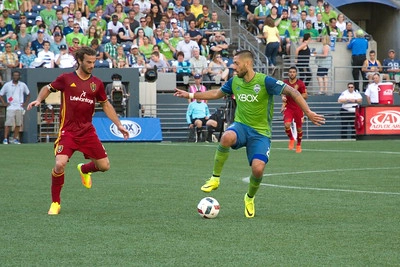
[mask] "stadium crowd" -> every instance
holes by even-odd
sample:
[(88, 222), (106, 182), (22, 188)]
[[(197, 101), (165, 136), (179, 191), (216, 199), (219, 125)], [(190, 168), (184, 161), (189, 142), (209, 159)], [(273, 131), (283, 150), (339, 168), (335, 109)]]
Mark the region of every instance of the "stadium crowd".
[[(202, 75), (202, 81), (219, 83), (227, 80), (232, 74), (229, 38), (225, 37), (225, 33), (230, 30), (225, 28), (218, 19), (218, 13), (210, 10), (208, 4), (203, 4), (198, 0), (4, 0), (1, 7), (0, 26), (0, 60), (1, 77), (10, 72), (10, 68), (22, 68), (51, 67), (66, 68), (76, 65), (73, 54), (79, 47), (90, 46), (97, 51), (96, 67), (111, 68), (138, 68), (143, 75), (146, 68), (157, 66), (160, 71), (177, 73), (178, 80), (187, 84), (187, 77), (192, 77), (196, 74)], [(266, 54), (271, 64), (279, 53), (290, 54), (290, 47), (294, 42), (297, 46), (303, 43), (305, 35), (309, 34), (313, 41), (322, 41), (325, 35), (331, 36), (331, 48), (337, 40), (348, 42), (353, 38), (352, 24), (341, 14), (337, 14), (328, 3), (318, 0), (316, 6), (312, 6), (307, 0), (221, 0), (221, 4), (226, 8), (228, 4), (234, 6), (238, 15), (238, 19), (245, 20), (263, 31), (266, 42)], [(275, 28), (279, 39), (269, 42), (271, 28)], [(302, 51), (298, 54), (303, 56), (310, 52)], [(384, 71), (392, 66), (383, 66)]]

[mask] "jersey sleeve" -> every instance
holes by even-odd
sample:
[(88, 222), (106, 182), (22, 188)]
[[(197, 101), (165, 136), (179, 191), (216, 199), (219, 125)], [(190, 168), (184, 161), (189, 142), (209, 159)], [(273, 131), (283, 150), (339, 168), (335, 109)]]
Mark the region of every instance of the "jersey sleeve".
[(221, 87), (221, 91), (228, 95), (234, 94), (233, 93), (232, 86), (232, 82), (234, 77), (231, 78)]
[(285, 87), (285, 83), (283, 81), (279, 80), (276, 79), (269, 76), (266, 76), (265, 81), (265, 86), (267, 90), (268, 94), (273, 95), (278, 95), (282, 94), (283, 88)]
[(65, 74), (61, 74), (63, 75), (59, 75), (54, 81), (50, 83), (50, 87), (55, 90), (58, 91), (64, 91), (65, 87), (65, 85), (68, 83), (65, 80)]
[(108, 101), (104, 85), (99, 79), (98, 81), (98, 85), (99, 87), (97, 92), (96, 99), (99, 103), (103, 103)]

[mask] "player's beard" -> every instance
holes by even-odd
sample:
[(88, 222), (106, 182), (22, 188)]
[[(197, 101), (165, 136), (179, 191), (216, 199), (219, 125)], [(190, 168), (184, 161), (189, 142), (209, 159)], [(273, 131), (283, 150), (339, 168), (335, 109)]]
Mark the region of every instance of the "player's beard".
[(83, 65), (80, 66), (82, 72), (86, 73), (84, 74), (90, 75), (92, 72), (93, 68), (88, 68)]
[(240, 78), (244, 78), (244, 77), (247, 73), (249, 71), (245, 70), (242, 70), (244, 71), (237, 72), (237, 76)]

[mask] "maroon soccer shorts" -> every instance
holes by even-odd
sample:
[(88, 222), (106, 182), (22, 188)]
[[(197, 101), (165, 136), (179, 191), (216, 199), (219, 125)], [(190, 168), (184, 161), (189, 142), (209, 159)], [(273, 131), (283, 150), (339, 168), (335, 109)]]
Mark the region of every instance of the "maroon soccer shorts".
[(303, 119), (303, 115), (304, 117), (303, 111), (300, 110), (300, 111), (290, 109), (286, 109), (284, 112), (284, 122), (286, 123), (290, 123), (294, 120), (296, 124), (296, 128), (300, 128), (302, 127)]

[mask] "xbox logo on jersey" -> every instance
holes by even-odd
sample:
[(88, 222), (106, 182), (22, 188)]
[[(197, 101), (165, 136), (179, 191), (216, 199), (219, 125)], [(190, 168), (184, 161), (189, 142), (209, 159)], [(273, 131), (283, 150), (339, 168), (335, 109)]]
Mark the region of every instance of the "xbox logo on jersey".
[[(141, 134), (141, 129), (140, 125), (133, 121), (129, 120), (120, 120), (122, 125), (128, 130), (129, 134), (129, 138), (133, 138)], [(110, 126), (110, 130), (113, 135), (117, 137), (123, 138), (123, 136), (114, 123), (113, 122)]]

